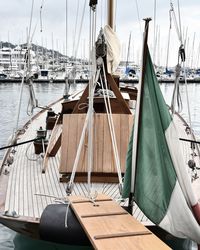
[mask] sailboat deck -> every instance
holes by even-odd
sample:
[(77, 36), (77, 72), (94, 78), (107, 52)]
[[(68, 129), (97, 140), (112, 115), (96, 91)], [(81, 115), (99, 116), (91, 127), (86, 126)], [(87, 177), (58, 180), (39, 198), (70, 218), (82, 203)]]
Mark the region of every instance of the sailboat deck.
[[(14, 154), (13, 152), (14, 160), (13, 164), (8, 167), (9, 173), (8, 189), (7, 190), (5, 206), (5, 211), (11, 212), (15, 211), (17, 215), (35, 218), (40, 218), (41, 215), (46, 206), (56, 202), (55, 200), (66, 198), (66, 183), (61, 182), (59, 181), (60, 175), (59, 173), (60, 149), (55, 157), (50, 157), (48, 161), (48, 166), (45, 173), (42, 173), (43, 165), (43, 156), (34, 154), (34, 147), (33, 143), (19, 145), (15, 148), (16, 152)], [(40, 126), (45, 127), (46, 117), (46, 111), (33, 120), (30, 127), (27, 128), (25, 133), (19, 136), (18, 143), (32, 139), (36, 137), (36, 131)], [(114, 199), (122, 203), (120, 200), (118, 185), (109, 183), (92, 183), (92, 189), (110, 196)], [(87, 196), (87, 185), (84, 183), (76, 183), (72, 194), (77, 195)], [(134, 217), (145, 224), (151, 224), (148, 220), (136, 205), (134, 207)], [(59, 112), (61, 109), (61, 104), (60, 102), (52, 107), (55, 112)]]
[[(34, 145), (31, 143), (21, 145), (15, 148), (16, 152), (14, 154), (14, 163), (8, 168), (9, 172), (9, 179), (5, 205), (5, 210), (10, 212), (15, 211), (20, 216), (25, 216), (39, 219), (45, 207), (49, 204), (55, 203), (57, 199), (63, 199), (66, 195), (66, 184), (59, 181), (60, 176), (59, 172), (60, 152), (59, 150), (55, 157), (49, 157), (48, 166), (45, 173), (42, 173), (43, 165), (43, 157), (34, 154)], [(122, 203), (120, 197), (118, 185), (109, 183), (92, 183), (92, 189), (100, 193), (103, 193)], [(41, 125), (45, 128), (46, 111), (39, 116), (35, 118), (24, 134), (20, 136), (19, 142), (21, 142), (32, 139), (36, 137), (36, 131)], [(135, 203), (133, 210), (133, 216), (145, 225), (152, 224), (144, 215)], [(83, 183), (76, 183), (72, 195), (78, 195), (87, 196), (87, 185)], [(189, 159), (187, 155), (191, 156), (190, 148), (187, 142), (182, 142), (185, 157), (185, 162), (187, 163)], [(61, 104), (60, 102), (53, 106), (53, 109), (57, 112), (61, 110)], [(187, 138), (187, 134), (183, 132), (182, 137)], [(179, 127), (183, 127), (182, 122)], [(197, 164), (199, 167), (199, 159)]]
[[(43, 210), (48, 204), (53, 202), (54, 198), (43, 196), (41, 195), (51, 195), (57, 197), (62, 197), (65, 195), (65, 191), (64, 184), (59, 183), (59, 174), (57, 168), (58, 163), (60, 155), (59, 152), (56, 157), (49, 160), (49, 165), (46, 174), (42, 174), (43, 159), (41, 155), (36, 155), (34, 152), (34, 147), (33, 143), (21, 145), (15, 148), (16, 152), (14, 154), (14, 161), (10, 168), (10, 175), (6, 199), (5, 210), (11, 211), (15, 211), (19, 215), (27, 216), (36, 218), (40, 217)], [(26, 130), (25, 134), (21, 135), (18, 141), (19, 142), (27, 141), (36, 137), (36, 131), (40, 126), (45, 127), (46, 113), (45, 112), (31, 122), (31, 127)], [(54, 110), (56, 111), (60, 110), (60, 102), (54, 106)]]

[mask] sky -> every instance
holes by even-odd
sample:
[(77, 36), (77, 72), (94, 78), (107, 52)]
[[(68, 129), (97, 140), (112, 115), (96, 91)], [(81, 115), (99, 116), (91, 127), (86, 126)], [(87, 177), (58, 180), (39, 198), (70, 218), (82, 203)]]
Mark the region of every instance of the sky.
[[(86, 1), (86, 6), (82, 24), (81, 24), (85, 0), (38, 0), (34, 0), (31, 30), (31, 35), (33, 43), (58, 50), (62, 53), (66, 53), (66, 1), (67, 1), (67, 17), (68, 22), (67, 29), (67, 52), (71, 57), (78, 46), (77, 55), (80, 57), (88, 57), (89, 17), (89, 0)], [(165, 66), (167, 62), (167, 51), (169, 27), (170, 23), (169, 18), (170, 0), (117, 0), (116, 5), (116, 31), (121, 43), (121, 59), (126, 61), (127, 55), (128, 41), (131, 33), (131, 43), (129, 55), (129, 60), (139, 63), (140, 62), (142, 46), (142, 34), (144, 26), (143, 18), (150, 17), (153, 19), (150, 23), (149, 38), (149, 45), (153, 59), (157, 64)], [(0, 0), (0, 21), (1, 25), (0, 34), (0, 40), (10, 42), (16, 44), (24, 43), (27, 39), (27, 31), (30, 27), (30, 23), (32, 0)], [(199, 62), (200, 24), (200, 4), (199, 0), (179, 0), (181, 21), (181, 28), (184, 35), (182, 40), (186, 41), (186, 51), (187, 65), (196, 66)], [(175, 27), (174, 23), (172, 22), (168, 63), (169, 66), (177, 65), (178, 51), (180, 44)], [(102, 26), (106, 25), (106, 0), (98, 0), (97, 15), (97, 34)], [(178, 12), (177, 10), (178, 0), (172, 1), (176, 15), (178, 21)], [(41, 20), (40, 17), (40, 8), (42, 5)], [(79, 31), (82, 25), (82, 32)], [(80, 32), (80, 41), (78, 38)]]

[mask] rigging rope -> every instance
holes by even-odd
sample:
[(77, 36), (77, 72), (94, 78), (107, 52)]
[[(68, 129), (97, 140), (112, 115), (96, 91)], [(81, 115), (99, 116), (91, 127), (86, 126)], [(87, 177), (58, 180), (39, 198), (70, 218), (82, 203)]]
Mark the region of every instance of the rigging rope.
[[(79, 143), (76, 155), (72, 170), (71, 176), (66, 188), (66, 191), (68, 195), (71, 194), (71, 193), (73, 189), (73, 185), (75, 176), (77, 169), (80, 156), (82, 147), (84, 142), (86, 132), (88, 125), (89, 116), (89, 112), (87, 112), (87, 113), (84, 124), (82, 131), (81, 137)], [(98, 69), (96, 73), (94, 89), (95, 89), (97, 81), (99, 77), (100, 71), (100, 69)]]
[(101, 28), (103, 25), (103, 12), (104, 14), (103, 9), (103, 0), (101, 2)]
[[(118, 151), (117, 147), (117, 143), (115, 133), (113, 120), (112, 116), (112, 112), (111, 107), (109, 94), (108, 90), (108, 86), (106, 76), (104, 63), (103, 65), (103, 74), (105, 81), (105, 86), (106, 94), (105, 96), (105, 91), (103, 91), (103, 95), (105, 103), (106, 110), (108, 117), (109, 129), (110, 129), (112, 145), (113, 145), (114, 157), (116, 165), (118, 176), (120, 187), (121, 190), (122, 186), (122, 177), (120, 163)], [(101, 77), (100, 75), (101, 83), (102, 90), (104, 90), (103, 82)], [(106, 99), (107, 96), (107, 101)]]
[(38, 138), (36, 138), (22, 142), (18, 143), (15, 143), (11, 145), (5, 146), (0, 148), (0, 150), (2, 150), (14, 147), (25, 144), (32, 142), (37, 141), (42, 139), (42, 137)]
[(157, 38), (157, 32), (156, 17), (156, 7), (157, 3), (156, 5), (156, 0), (154, 0), (154, 36), (153, 41), (154, 41), (153, 56), (153, 61), (155, 65), (155, 58), (156, 52)]
[[(20, 92), (19, 96), (17, 112), (16, 123), (14, 130), (13, 137), (15, 132), (16, 133), (18, 129), (20, 113), (22, 100), (23, 89), (25, 76), (27, 73), (27, 63), (25, 62), (24, 68), (24, 72), (23, 74), (20, 88)], [(32, 23), (33, 13), (34, 4), (34, 0), (32, 0), (31, 13), (29, 25), (29, 31), (27, 39), (27, 47), (29, 47), (30, 36), (31, 32)]]
[(68, 3), (67, 1), (69, 0), (66, 0), (66, 5), (65, 22), (66, 27), (64, 28), (66, 28), (65, 33), (65, 48), (66, 46), (65, 51), (66, 55), (65, 72), (65, 85), (64, 90), (63, 97), (67, 99), (69, 96), (69, 91), (70, 87), (69, 80), (69, 73), (67, 69), (68, 61)]
[(139, 1), (135, 0), (136, 5), (137, 15), (139, 25), (141, 37), (142, 37), (142, 32), (141, 21), (139, 20), (141, 20), (139, 12), (138, 3), (138, 2)]
[[(171, 5), (170, 12), (170, 29), (171, 27), (171, 17), (172, 15), (175, 27), (180, 43), (180, 45), (178, 53), (178, 63), (175, 70), (175, 76), (174, 89), (172, 98), (171, 105), (172, 114), (174, 114), (176, 105), (177, 103), (178, 108), (178, 112), (179, 114), (182, 110), (182, 104), (181, 97), (179, 89), (179, 82), (181, 70), (181, 64), (184, 64), (185, 60), (185, 51), (184, 46), (182, 40), (180, 17), (180, 6), (178, 5), (179, 20), (179, 24), (178, 25), (177, 21), (173, 5), (172, 1), (170, 1), (170, 7)], [(186, 79), (186, 74), (185, 76), (185, 81)], [(180, 61), (181, 58), (181, 63)]]
[(33, 15), (34, 1), (35, 0), (32, 0), (31, 14), (30, 18), (29, 29), (27, 40), (27, 46), (30, 42), (31, 32), (32, 23)]
[(182, 36), (180, 32), (182, 31), (179, 30), (179, 26), (176, 18), (174, 7), (172, 1), (170, 3), (172, 12), (172, 16), (174, 21), (175, 28), (177, 33), (178, 38), (181, 44), (182, 44)]
[(171, 8), (170, 7), (169, 14), (169, 19), (170, 23), (168, 35), (168, 40), (167, 51), (166, 66), (166, 72), (168, 68), (169, 51), (170, 39), (171, 35), (172, 23), (172, 13), (170, 13), (174, 10)]
[(84, 21), (85, 12), (87, 0), (85, 0), (84, 5), (84, 6), (81, 19), (80, 24), (80, 26), (78, 36), (77, 43), (75, 51), (75, 57), (76, 59), (77, 55), (79, 47), (80, 41), (82, 30), (83, 25)]
[(91, 194), (91, 177), (93, 162), (93, 129), (94, 117), (93, 112), (94, 114), (93, 108), (94, 88), (95, 80), (95, 76), (93, 72), (96, 72), (96, 50), (95, 46), (96, 28), (96, 5), (93, 5), (89, 7), (91, 7), (90, 14), (90, 20), (92, 20), (91, 27), (90, 32), (91, 30), (90, 39), (91, 37), (90, 45), (91, 57), (90, 61), (91, 61), (93, 69), (90, 81), (89, 82), (89, 107), (88, 111), (89, 115), (88, 126), (88, 175), (87, 179), (88, 185), (88, 195), (90, 198)]
[[(177, 18), (176, 20), (175, 12), (173, 6), (172, 1), (170, 1), (171, 8), (172, 10), (172, 14), (174, 21), (174, 23), (176, 30), (180, 43), (180, 45), (178, 55), (178, 62), (176, 74), (174, 91), (172, 99), (171, 107), (172, 109), (172, 114), (176, 113), (175, 112), (175, 100), (176, 98), (179, 109), (179, 113), (180, 111), (180, 104), (179, 100), (182, 100), (180, 99), (179, 86), (179, 80), (181, 64), (182, 62), (183, 67), (184, 77), (186, 92), (186, 99), (187, 103), (188, 117), (190, 129), (190, 133), (192, 137), (192, 128), (191, 115), (190, 108), (188, 91), (187, 82), (187, 78), (185, 62), (185, 58), (186, 58), (185, 54), (185, 50), (183, 42), (182, 33), (181, 22), (180, 7), (179, 0), (177, 0), (178, 7), (178, 11), (179, 23), (177, 23)], [(194, 153), (195, 147), (193, 147), (191, 148), (192, 152), (192, 158), (194, 161), (195, 151)], [(179, 62), (179, 59), (181, 59), (181, 62)]]
[[(16, 133), (18, 129), (19, 123), (20, 110), (21, 110), (22, 97), (24, 84), (25, 75), (26, 69), (24, 69), (24, 74), (23, 74), (20, 88), (20, 92), (19, 96), (18, 105), (17, 112), (16, 123), (14, 131), (14, 133)], [(14, 134), (13, 135), (14, 137)]]
[(180, 38), (181, 44), (183, 44), (182, 33), (181, 19), (180, 8), (179, 0), (177, 0), (178, 4), (178, 12), (179, 20), (179, 24)]
[(40, 32), (44, 31), (43, 30), (42, 19), (42, 12), (44, 1), (45, 0), (42, 0), (42, 2), (40, 8)]
[(73, 47), (72, 54), (75, 58), (75, 47), (76, 39), (77, 27), (78, 21), (79, 7), (79, 0), (78, 1), (78, 3), (76, 12), (75, 27), (74, 36), (73, 43)]

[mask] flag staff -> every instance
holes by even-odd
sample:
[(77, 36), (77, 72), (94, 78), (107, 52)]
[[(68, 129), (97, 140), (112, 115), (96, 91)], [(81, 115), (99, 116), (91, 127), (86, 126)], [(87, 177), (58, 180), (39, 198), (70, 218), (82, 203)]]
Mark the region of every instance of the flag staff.
[(142, 59), (141, 70), (141, 74), (138, 91), (137, 101), (136, 106), (136, 110), (134, 124), (134, 136), (132, 154), (132, 167), (131, 186), (131, 194), (129, 195), (133, 196), (135, 183), (135, 175), (137, 159), (137, 155), (138, 135), (138, 130), (140, 122), (140, 118), (142, 98), (144, 86), (144, 82), (146, 66), (147, 56), (148, 46), (147, 44), (149, 27), (149, 23), (151, 20), (151, 18), (146, 18), (145, 20), (144, 18), (145, 24), (145, 25), (143, 37), (143, 48)]

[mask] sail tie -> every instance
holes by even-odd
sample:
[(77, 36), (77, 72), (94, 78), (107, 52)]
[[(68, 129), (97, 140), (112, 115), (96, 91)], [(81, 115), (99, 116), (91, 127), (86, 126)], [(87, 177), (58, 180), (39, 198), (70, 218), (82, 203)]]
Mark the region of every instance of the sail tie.
[(171, 106), (171, 110), (173, 115), (174, 114), (176, 110), (175, 111), (176, 105), (177, 102), (178, 110), (179, 114), (182, 110), (182, 103), (179, 87), (179, 81), (181, 69), (181, 65), (179, 63), (176, 65), (175, 74), (174, 89), (172, 97)]
[(36, 99), (34, 90), (33, 86), (32, 79), (28, 79), (29, 85), (28, 83), (29, 91), (29, 96), (30, 94), (29, 102), (27, 108), (27, 113), (29, 116), (32, 115), (35, 108), (38, 107), (38, 100)]

